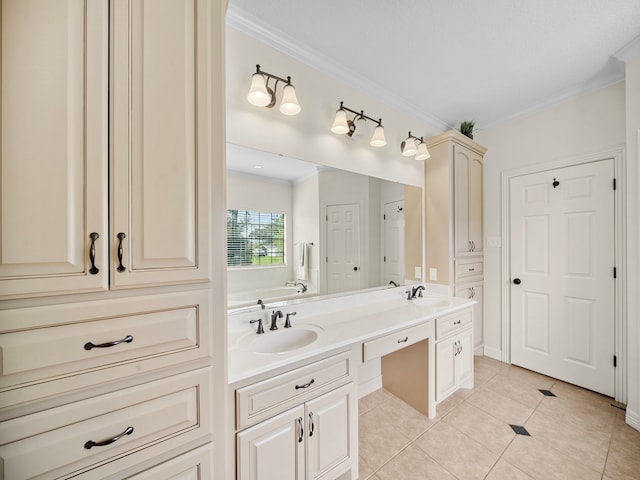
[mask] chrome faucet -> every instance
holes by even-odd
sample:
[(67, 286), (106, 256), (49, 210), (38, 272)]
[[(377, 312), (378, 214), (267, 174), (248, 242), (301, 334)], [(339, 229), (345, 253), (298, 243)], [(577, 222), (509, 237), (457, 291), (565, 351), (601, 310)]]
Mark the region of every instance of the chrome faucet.
[(284, 328), (290, 328), (292, 327), (290, 319), (291, 316), (295, 316), (296, 314), (296, 312), (291, 312), (286, 314), (285, 325), (284, 323)]
[(304, 283), (300, 282), (296, 282), (295, 285), (296, 286), (300, 285), (301, 287), (302, 293), (305, 293), (307, 291), (307, 287)]
[(393, 285), (394, 287), (398, 287), (398, 285), (395, 281), (391, 280), (390, 279), (389, 285)]
[(275, 310), (272, 312), (271, 319), (270, 330), (278, 330), (277, 321), (278, 318), (282, 318), (283, 316), (282, 312), (279, 310)]

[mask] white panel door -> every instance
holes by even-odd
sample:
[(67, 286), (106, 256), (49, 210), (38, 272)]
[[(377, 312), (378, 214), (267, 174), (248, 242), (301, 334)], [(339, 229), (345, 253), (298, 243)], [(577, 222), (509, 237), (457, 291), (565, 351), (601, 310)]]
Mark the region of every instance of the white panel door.
[(405, 266), (405, 241), (404, 237), (405, 227), (404, 200), (384, 204), (383, 231), (383, 273), (382, 284), (384, 285), (392, 281), (399, 285), (404, 284)]
[(210, 222), (208, 165), (211, 157), (211, 111), (201, 106), (210, 104), (209, 97), (213, 94), (211, 48), (209, 39), (211, 2), (200, 0), (114, 0), (112, 4), (112, 198), (113, 208), (111, 241), (114, 246), (111, 276), (113, 286), (143, 285), (200, 281), (208, 279), (210, 250), (208, 239)]
[(329, 205), (326, 209), (327, 233), (327, 293), (335, 293), (361, 289), (361, 249), (359, 204), (346, 204), (344, 205)]
[(307, 425), (307, 480), (315, 480), (321, 478), (333, 469), (350, 460), (351, 454), (351, 440), (350, 435), (357, 433), (351, 431), (351, 402), (356, 401), (355, 386), (351, 383), (311, 401), (306, 404)]
[(614, 277), (614, 222), (613, 159), (512, 178), (510, 186), (511, 284), (511, 362), (516, 364), (607, 395), (614, 394)]
[(107, 289), (108, 276), (107, 187), (108, 133), (108, 1), (5, 0), (0, 2), (1, 150), (0, 156), (1, 198), (0, 229), (0, 298)]
[(306, 427), (304, 405), (296, 408), (274, 417), (237, 434), (238, 480), (305, 480), (305, 445)]

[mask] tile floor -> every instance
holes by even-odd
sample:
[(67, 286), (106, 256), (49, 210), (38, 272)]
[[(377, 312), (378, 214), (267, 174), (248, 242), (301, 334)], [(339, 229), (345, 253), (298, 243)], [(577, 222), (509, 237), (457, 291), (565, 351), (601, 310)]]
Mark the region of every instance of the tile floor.
[[(359, 400), (360, 479), (379, 480), (471, 479), (504, 480), (534, 479), (587, 480), (640, 479), (640, 433), (624, 423), (624, 411), (612, 404), (612, 399), (521, 368), (504, 364), (486, 357), (475, 357), (475, 389), (469, 390), (461, 389), (437, 407), (437, 418), (430, 420), (385, 390), (379, 390)], [(509, 424), (523, 425), (531, 436), (516, 435)], [(550, 390), (556, 397), (544, 396), (538, 389)]]

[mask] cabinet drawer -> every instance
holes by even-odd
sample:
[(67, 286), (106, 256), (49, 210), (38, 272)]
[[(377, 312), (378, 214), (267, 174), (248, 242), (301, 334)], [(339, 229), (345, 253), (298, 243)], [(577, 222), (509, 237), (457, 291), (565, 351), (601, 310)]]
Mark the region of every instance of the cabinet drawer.
[(191, 451), (135, 475), (126, 477), (126, 480), (210, 480), (214, 478), (213, 465), (213, 448), (212, 444), (208, 444), (207, 446)]
[(483, 260), (455, 260), (455, 283), (471, 281), (483, 277)]
[[(31, 478), (41, 475), (45, 478), (56, 478), (61, 475), (80, 471), (88, 467), (120, 458), (145, 448), (154, 446), (154, 454), (170, 452), (175, 446), (168, 441), (176, 436), (184, 443), (209, 435), (212, 429), (210, 424), (211, 396), (211, 368), (205, 368), (46, 410), (0, 423), (0, 464), (5, 478)], [(103, 446), (95, 445), (87, 442), (109, 443)], [(114, 442), (107, 442), (118, 437)]]
[(472, 309), (466, 309), (461, 311), (445, 316), (436, 319), (436, 340), (441, 340), (451, 333), (472, 324)]
[(363, 343), (363, 361), (365, 362), (371, 359), (380, 357), (423, 340), (428, 337), (433, 335), (434, 331), (433, 322), (425, 322), (425, 323), (398, 331), (376, 339)]
[[(207, 291), (199, 291), (106, 301), (0, 311), (0, 390), (14, 385), (34, 382), (96, 370), (109, 366), (146, 360), (165, 355), (176, 355), (173, 363), (210, 356), (211, 342), (209, 333), (210, 297)], [(123, 341), (110, 347), (98, 347), (90, 345), (103, 345)]]
[(236, 390), (237, 416), (236, 420), (238, 429), (248, 426), (269, 417), (336, 387), (348, 382), (352, 374), (350, 359), (351, 352), (345, 352), (294, 370)]

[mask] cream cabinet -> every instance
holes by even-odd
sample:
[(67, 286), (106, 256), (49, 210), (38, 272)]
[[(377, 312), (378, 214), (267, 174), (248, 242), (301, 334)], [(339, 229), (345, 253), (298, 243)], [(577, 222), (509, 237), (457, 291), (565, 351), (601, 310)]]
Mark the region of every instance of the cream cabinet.
[(436, 402), (441, 402), (461, 387), (468, 388), (473, 388), (473, 315), (470, 308), (457, 313), (441, 317), (436, 319)]
[(481, 348), (483, 339), (482, 333), (483, 327), (482, 302), (483, 262), (482, 195), (483, 157), (487, 150), (472, 140), (452, 130), (426, 141), (432, 157), (425, 162), (426, 265), (431, 282), (448, 286), (451, 293), (462, 298), (473, 298), (477, 303), (474, 309), (474, 348)]
[(355, 386), (352, 382), (348, 384), (238, 433), (237, 438), (238, 460), (238, 480), (266, 480), (270, 479), (297, 480), (307, 479), (311, 480), (330, 479), (342, 474), (351, 462), (352, 456), (351, 447), (353, 435), (358, 435), (350, 429), (353, 404), (357, 398)]
[(354, 354), (350, 350), (241, 387), (236, 389), (236, 410), (237, 480), (303, 479), (316, 480), (333, 480), (351, 471), (351, 478), (357, 478), (357, 397), (353, 370)]
[(197, 106), (211, 104), (212, 86), (209, 57), (210, 2), (204, 1), (130, 2), (125, 0), (81, 2), (30, 0), (6, 0), (2, 2), (2, 155), (2, 187), (0, 299), (105, 290), (113, 288), (205, 281), (209, 278), (209, 159), (211, 155), (211, 110)]
[[(213, 478), (226, 469), (216, 441), (224, 437), (212, 425), (223, 416), (214, 401), (214, 388), (223, 388), (226, 326), (213, 327), (225, 314), (222, 289), (211, 280), (224, 274), (224, 261), (215, 261), (210, 254), (225, 244), (222, 224), (224, 212), (224, 17), (226, 2), (218, 0), (100, 0), (84, 1), (42, 0), (4, 0), (0, 2), (0, 87), (0, 182), (0, 478)], [(158, 287), (129, 292), (113, 292), (134, 287)]]

